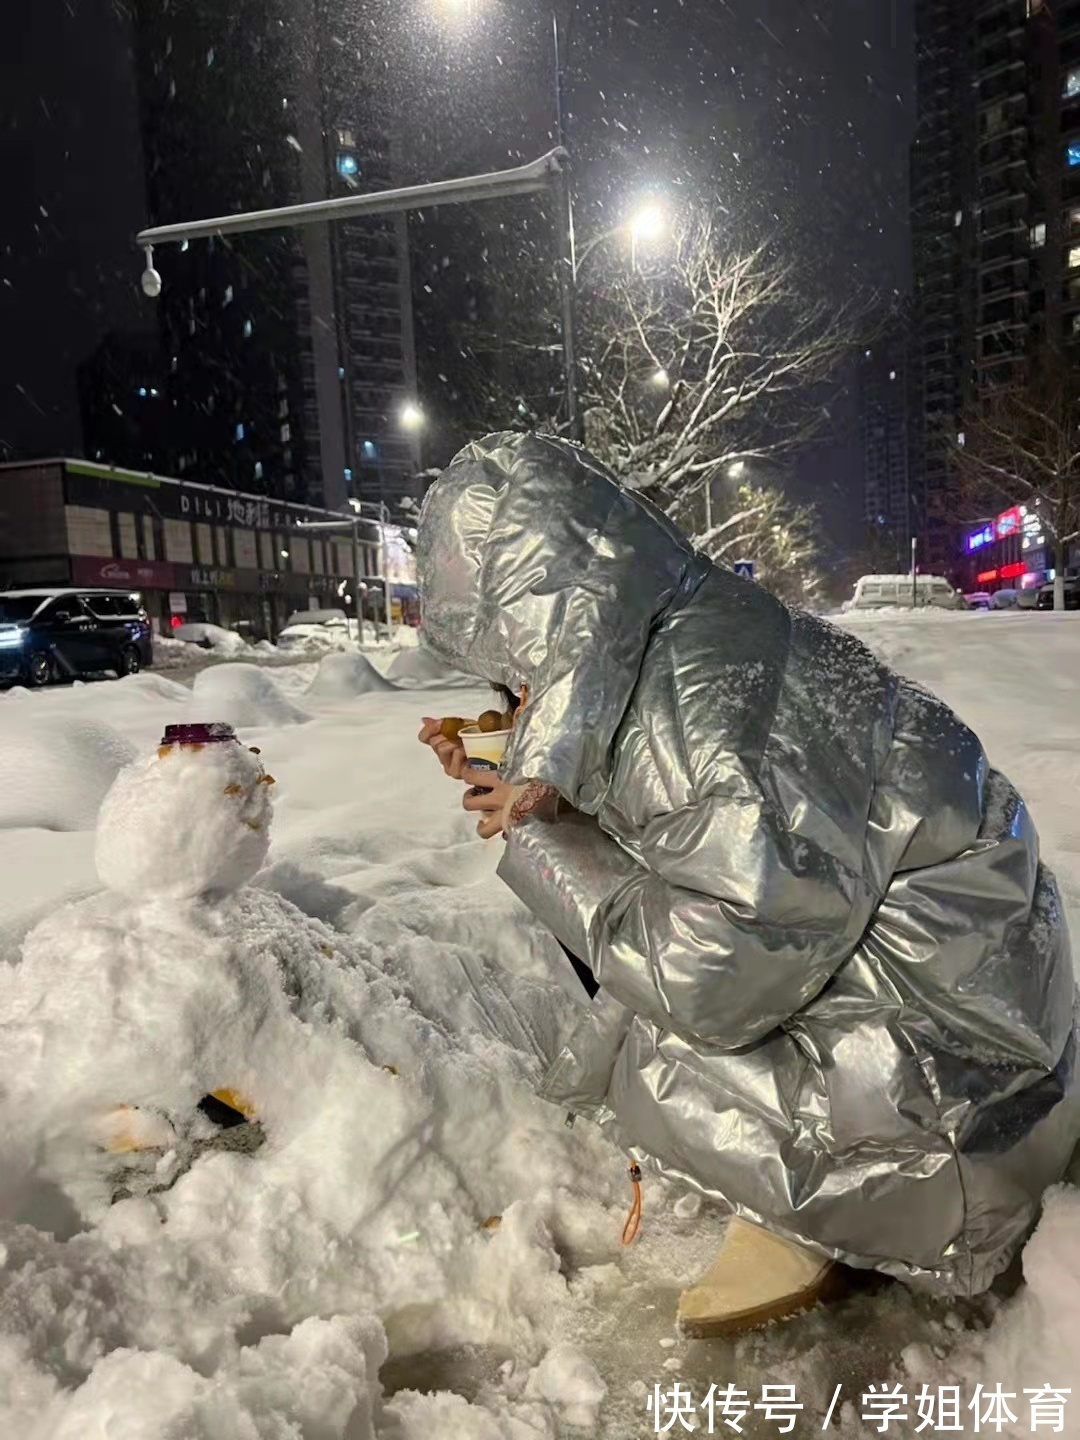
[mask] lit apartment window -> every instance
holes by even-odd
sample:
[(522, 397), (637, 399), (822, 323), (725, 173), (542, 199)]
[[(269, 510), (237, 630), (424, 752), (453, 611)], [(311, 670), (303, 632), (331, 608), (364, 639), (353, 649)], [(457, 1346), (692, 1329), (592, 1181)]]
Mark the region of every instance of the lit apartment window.
[(1080, 245), (1075, 245), (1069, 248), (1068, 257), (1068, 265), (1070, 270), (1080, 269)]
[(354, 134), (351, 128), (343, 127), (337, 129), (337, 139), (339, 146), (350, 149), (355, 148), (355, 141)]
[(358, 175), (359, 167), (357, 156), (349, 151), (339, 151), (336, 160), (336, 167), (339, 174), (346, 179), (350, 179)]
[(1038, 222), (1030, 228), (1030, 242), (1032, 247), (1036, 248), (1044, 246), (1046, 242), (1046, 231), (1047, 227), (1045, 222)]
[(1080, 167), (1080, 141), (1073, 141), (1068, 144), (1066, 151), (1067, 164), (1069, 168), (1073, 168)]
[(1080, 98), (1080, 66), (1074, 66), (1066, 72), (1063, 94), (1066, 99)]

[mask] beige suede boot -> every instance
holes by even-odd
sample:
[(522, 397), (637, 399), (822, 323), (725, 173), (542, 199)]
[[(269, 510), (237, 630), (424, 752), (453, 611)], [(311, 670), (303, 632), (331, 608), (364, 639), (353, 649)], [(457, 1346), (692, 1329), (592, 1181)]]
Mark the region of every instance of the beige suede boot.
[(717, 1259), (698, 1283), (681, 1293), (678, 1311), (679, 1329), (690, 1338), (706, 1338), (754, 1328), (795, 1314), (839, 1293), (839, 1267), (821, 1255), (738, 1218), (731, 1219)]

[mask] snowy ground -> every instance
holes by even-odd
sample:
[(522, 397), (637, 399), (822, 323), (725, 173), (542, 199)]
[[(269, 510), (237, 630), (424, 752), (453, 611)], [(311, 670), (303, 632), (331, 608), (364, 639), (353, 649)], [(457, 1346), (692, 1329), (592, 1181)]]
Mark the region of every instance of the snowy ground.
[[(449, 784), (414, 743), (420, 716), (480, 709), (484, 697), (433, 674), (416, 654), (373, 657), (394, 683), (346, 655), (284, 669), (215, 665), (187, 689), (165, 675), (0, 698), (0, 959), (51, 981), (0, 1042), (0, 1432), (14, 1440), (248, 1440), (428, 1440), (537, 1440), (584, 1433), (617, 1439), (656, 1432), (646, 1401), (659, 1384), (669, 1396), (659, 1424), (686, 1434), (688, 1406), (672, 1420), (673, 1386), (736, 1385), (758, 1402), (763, 1384), (794, 1384), (803, 1407), (794, 1434), (818, 1433), (838, 1384), (834, 1434), (879, 1434), (859, 1413), (869, 1385), (898, 1385), (908, 1398), (888, 1434), (915, 1433), (920, 1386), (1004, 1387), (1017, 1420), (998, 1430), (961, 1411), (961, 1433), (1032, 1434), (1028, 1387), (1072, 1387), (1060, 1433), (1080, 1438), (1080, 1198), (1059, 1190), (1024, 1258), (1029, 1284), (1013, 1298), (952, 1307), (914, 1297), (897, 1285), (869, 1285), (838, 1307), (733, 1343), (685, 1343), (673, 1331), (675, 1294), (712, 1257), (724, 1221), (649, 1183), (641, 1239), (625, 1252), (618, 1243), (628, 1194), (623, 1159), (585, 1123), (572, 1129), (530, 1094), (534, 1078), (581, 1001), (559, 953), (493, 878), (498, 846), (477, 842)], [(133, 755), (151, 752), (166, 722), (232, 719), (276, 778), (273, 852), (257, 885), (211, 915), (164, 924), (149, 906), (95, 896), (94, 817), (113, 776)], [(950, 700), (1028, 796), (1080, 936), (1080, 745), (1080, 622), (1073, 616), (996, 614), (844, 620), (882, 655)], [(219, 1084), (245, 1083), (268, 1127), (258, 1155), (206, 1154), (165, 1194), (100, 1206), (93, 1146), (72, 1143), (71, 1111), (100, 1104), (182, 1094), (232, 1067)], [(115, 1023), (94, 1006), (110, 984), (133, 998)], [(774, 1436), (784, 1423), (751, 1408), (740, 1433)], [(223, 984), (231, 966), (247, 977), (242, 993)]]

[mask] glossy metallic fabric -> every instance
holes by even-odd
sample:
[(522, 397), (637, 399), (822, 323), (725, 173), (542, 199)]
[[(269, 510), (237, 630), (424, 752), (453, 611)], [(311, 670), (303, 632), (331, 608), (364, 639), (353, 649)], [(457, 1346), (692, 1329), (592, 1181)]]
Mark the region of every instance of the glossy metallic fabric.
[(1024, 805), (1006, 779), (989, 769), (978, 739), (939, 701), (888, 671), (852, 635), (784, 607), (761, 588), (708, 564), (661, 515), (621, 488), (586, 453), (556, 440), (505, 434), (468, 446), (429, 492), (418, 546), (427, 641), (461, 669), (493, 681), (528, 683), (530, 699), (506, 757), (510, 778), (550, 781), (581, 814), (552, 826), (530, 821), (513, 833), (500, 874), (557, 936), (591, 965), (603, 989), (545, 1080), (545, 1094), (597, 1119), (644, 1164), (720, 1197), (743, 1214), (850, 1261), (947, 1291), (978, 1292), (1003, 1268), (1031, 1225), (1043, 1189), (1062, 1175), (1080, 1126), (1074, 1071), (1074, 982), (1061, 904)]

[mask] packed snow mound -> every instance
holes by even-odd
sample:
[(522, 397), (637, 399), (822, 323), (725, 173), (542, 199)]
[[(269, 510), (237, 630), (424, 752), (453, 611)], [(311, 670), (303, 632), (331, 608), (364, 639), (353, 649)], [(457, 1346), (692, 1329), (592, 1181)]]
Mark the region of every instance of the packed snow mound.
[(145, 700), (165, 700), (186, 706), (190, 701), (191, 692), (186, 686), (160, 675), (147, 671), (142, 671), (136, 675), (124, 678), (115, 683), (123, 689), (124, 697), (136, 695)]
[(236, 727), (268, 728), (301, 723), (310, 718), (287, 699), (280, 688), (264, 670), (250, 664), (223, 664), (202, 672), (196, 677), (193, 688), (192, 714), (209, 722), (223, 721)]
[(5, 706), (0, 721), (0, 828), (39, 828), (56, 831), (85, 831), (94, 827), (102, 801), (118, 773), (135, 758), (135, 748), (109, 725), (85, 718), (72, 708), (45, 711), (34, 702)]
[(191, 898), (209, 893), (228, 893), (251, 879), (261, 867), (268, 851), (271, 808), (268, 777), (256, 755), (236, 742), (195, 748), (165, 747), (147, 759), (130, 766), (118, 776), (101, 807), (96, 839), (95, 860), (101, 883), (124, 894), (149, 901), (156, 895)]
[(393, 636), (393, 643), (399, 650), (416, 649), (420, 643), (419, 631), (415, 626), (407, 625), (399, 625), (394, 627)]
[(209, 650), (194, 643), (175, 639), (170, 636), (155, 635), (153, 639), (153, 662), (156, 669), (170, 669), (193, 664), (206, 663), (210, 656)]
[(367, 657), (360, 654), (330, 654), (323, 658), (306, 692), (313, 697), (326, 700), (343, 700), (371, 693), (394, 691), (397, 687), (389, 680), (380, 675)]
[(395, 681), (403, 680), (427, 684), (457, 677), (458, 672), (449, 666), (421, 643), (416, 648), (401, 649), (387, 669), (387, 676)]

